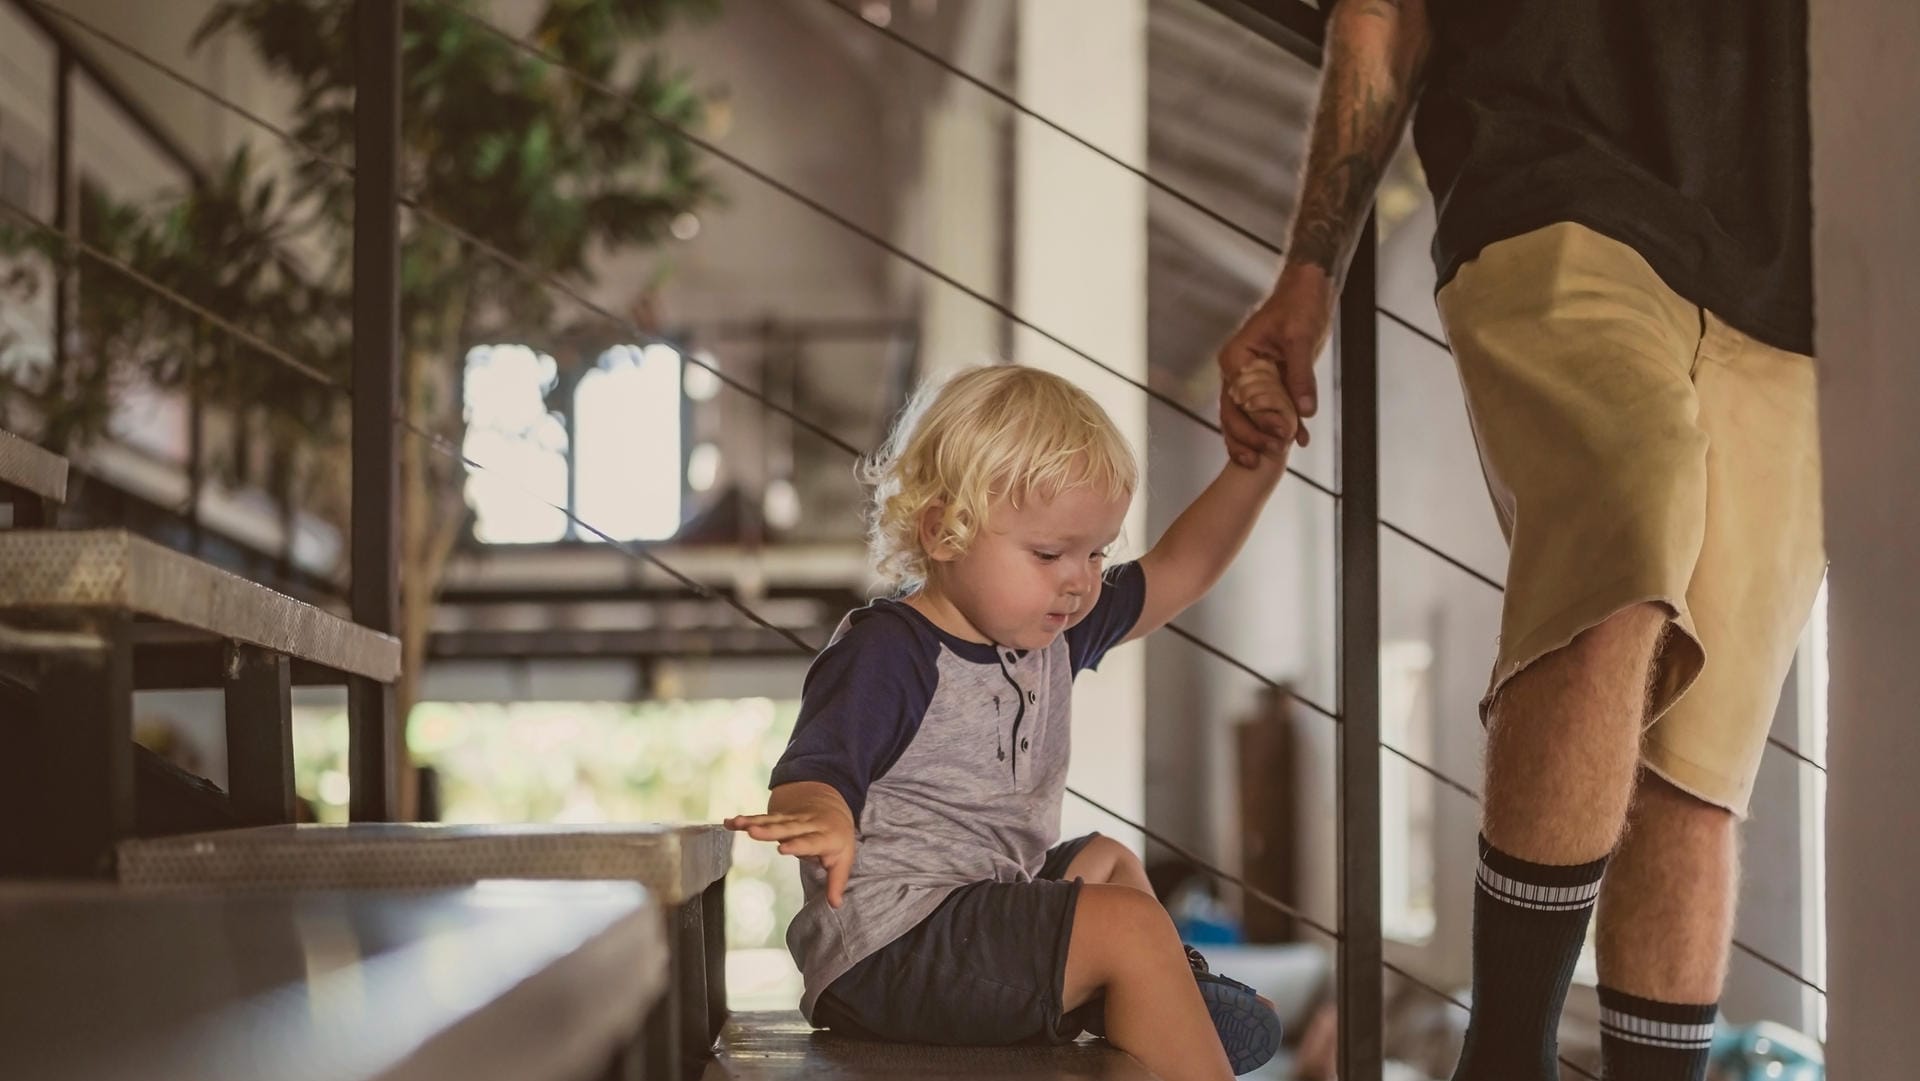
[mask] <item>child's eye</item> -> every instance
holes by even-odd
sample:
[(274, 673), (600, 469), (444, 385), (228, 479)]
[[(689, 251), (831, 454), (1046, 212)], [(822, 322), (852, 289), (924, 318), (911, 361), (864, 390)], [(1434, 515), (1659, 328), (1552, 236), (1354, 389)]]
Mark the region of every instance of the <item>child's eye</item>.
[(1090, 559), (1095, 562), (1103, 561), (1109, 557), (1110, 551), (1103, 549), (1092, 553)]
[(1049, 563), (1056, 561), (1060, 558), (1060, 554), (1056, 552), (1052, 552), (1036, 551), (1035, 554), (1042, 562)]

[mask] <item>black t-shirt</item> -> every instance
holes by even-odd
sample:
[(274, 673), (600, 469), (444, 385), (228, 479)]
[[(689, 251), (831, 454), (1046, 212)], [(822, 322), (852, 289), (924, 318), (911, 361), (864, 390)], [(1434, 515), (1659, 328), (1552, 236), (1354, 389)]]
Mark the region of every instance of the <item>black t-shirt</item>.
[(1486, 245), (1554, 223), (1574, 221), (1634, 247), (1674, 291), (1770, 345), (1811, 354), (1810, 196), (1805, 0), (1428, 0), (1434, 35), (1428, 80), (1414, 123), (1415, 140), (1439, 211), (1434, 253), (1442, 284)]

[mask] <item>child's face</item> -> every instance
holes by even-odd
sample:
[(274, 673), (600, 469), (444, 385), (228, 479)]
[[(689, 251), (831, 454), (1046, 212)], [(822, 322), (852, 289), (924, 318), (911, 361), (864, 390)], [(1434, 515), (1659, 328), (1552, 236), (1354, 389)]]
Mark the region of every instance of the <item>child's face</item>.
[(1090, 488), (1068, 488), (1049, 499), (1029, 498), (1017, 507), (1002, 498), (989, 507), (988, 520), (963, 554), (943, 559), (936, 553), (935, 589), (971, 627), (991, 642), (1020, 649), (1044, 649), (1063, 631), (1088, 615), (1098, 598), (1107, 551), (1118, 536), (1131, 501), (1130, 495), (1112, 499)]

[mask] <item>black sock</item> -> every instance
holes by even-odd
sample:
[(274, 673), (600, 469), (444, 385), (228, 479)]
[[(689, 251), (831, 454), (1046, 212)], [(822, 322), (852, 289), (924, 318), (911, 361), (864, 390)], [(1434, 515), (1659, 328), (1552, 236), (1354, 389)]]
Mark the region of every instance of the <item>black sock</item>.
[(1606, 858), (1575, 866), (1551, 866), (1528, 862), (1495, 849), (1483, 837), (1474, 909), (1472, 1005), (1473, 1011), (1454, 1081), (1558, 1081), (1557, 1026), (1598, 893)]
[(1641, 998), (1602, 986), (1598, 991), (1601, 1008), (1603, 1076), (1609, 1081), (1701, 1081), (1708, 1065), (1717, 1004), (1673, 1004)]

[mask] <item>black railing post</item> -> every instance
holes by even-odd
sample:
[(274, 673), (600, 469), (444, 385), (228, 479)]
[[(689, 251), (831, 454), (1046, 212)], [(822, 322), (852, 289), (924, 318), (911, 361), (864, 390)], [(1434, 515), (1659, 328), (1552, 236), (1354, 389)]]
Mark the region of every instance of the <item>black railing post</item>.
[(74, 171), (73, 102), (74, 60), (72, 51), (63, 39), (55, 39), (56, 58), (53, 89), (54, 131), (52, 171), (53, 177), (53, 224), (62, 233), (65, 246), (54, 268), (52, 339), (52, 357), (56, 379), (65, 379), (70, 360), (75, 323), (79, 260), (73, 243), (79, 239), (78, 195)]
[(287, 656), (262, 647), (235, 642), (225, 647), (222, 672), (225, 705), (225, 725), (229, 764), (229, 802), (239, 820), (250, 825), (293, 823), (296, 819), (291, 722), (291, 665)]
[(1337, 336), (1340, 414), (1340, 499), (1338, 517), (1341, 727), (1338, 759), (1340, 948), (1338, 968), (1339, 1076), (1344, 1081), (1380, 1081), (1383, 1069), (1380, 763), (1380, 609), (1376, 261), (1376, 226), (1370, 213), (1341, 294)]
[[(356, 81), (353, 306), (351, 589), (353, 620), (369, 628), (391, 634), (399, 630), (398, 580), (400, 507), (397, 419), (401, 414), (398, 196), (400, 171), (401, 14), (399, 0), (355, 0), (354, 49)], [(356, 676), (349, 684), (350, 746), (350, 817), (357, 821), (389, 820), (398, 813), (397, 762), (405, 729), (390, 686)]]
[[(206, 404), (203, 389), (203, 368), (209, 358), (196, 356), (189, 368), (187, 390), (189, 402), (188, 425), (187, 480), (188, 491), (185, 512), (190, 550), (195, 556), (203, 556), (205, 535), (201, 510), (205, 485)], [(209, 343), (202, 341), (202, 348), (212, 351), (211, 363), (230, 363), (230, 352), (224, 343)]]

